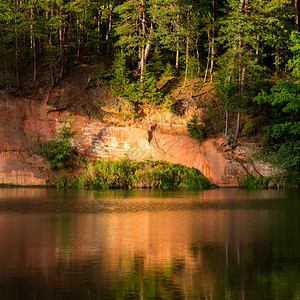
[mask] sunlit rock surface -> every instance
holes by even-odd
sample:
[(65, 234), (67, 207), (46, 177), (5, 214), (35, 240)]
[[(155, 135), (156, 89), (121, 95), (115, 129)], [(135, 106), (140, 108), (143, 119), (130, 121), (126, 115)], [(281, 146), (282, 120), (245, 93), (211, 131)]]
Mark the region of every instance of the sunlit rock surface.
[[(0, 184), (31, 185), (40, 185), (46, 183), (47, 177), (41, 158), (35, 155), (30, 156), (28, 150), (34, 141), (38, 139), (43, 140), (53, 138), (69, 113), (73, 119), (73, 129), (77, 132), (74, 143), (80, 153), (96, 158), (117, 159), (125, 157), (136, 160), (162, 160), (197, 168), (214, 184), (236, 184), (236, 177), (249, 173), (266, 175), (272, 172), (268, 165), (246, 162), (248, 153), (251, 147), (238, 147), (236, 151), (242, 159), (237, 161), (226, 157), (218, 150), (221, 143), (221, 139), (211, 139), (200, 143), (190, 138), (182, 124), (164, 123), (162, 128), (154, 119), (149, 122), (148, 126), (134, 124), (126, 127), (110, 126), (77, 113), (73, 113), (66, 110), (56, 110), (52, 107), (47, 105), (47, 97), (39, 99), (22, 98), (0, 95)], [(172, 130), (168, 131), (168, 125)]]

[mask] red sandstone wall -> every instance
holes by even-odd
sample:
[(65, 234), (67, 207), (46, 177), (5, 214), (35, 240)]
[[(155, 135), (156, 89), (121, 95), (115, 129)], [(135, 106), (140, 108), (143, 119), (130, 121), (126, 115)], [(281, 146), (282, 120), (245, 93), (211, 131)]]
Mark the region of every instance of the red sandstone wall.
[[(235, 183), (237, 175), (246, 175), (245, 169), (238, 163), (226, 159), (217, 149), (220, 140), (208, 140), (202, 143), (196, 142), (182, 130), (182, 124), (177, 124), (181, 129), (176, 131), (176, 124), (170, 124), (171, 130), (160, 130), (159, 127), (153, 130), (144, 125), (141, 129), (134, 125), (125, 127), (107, 126), (98, 121), (91, 120), (79, 114), (74, 114), (73, 128), (77, 131), (74, 143), (79, 151), (97, 158), (118, 159), (124, 157), (137, 160), (147, 159), (162, 160), (197, 168), (213, 183), (220, 184)], [(46, 139), (53, 138), (67, 115), (67, 111), (57, 111), (47, 105), (47, 99), (36, 100), (7, 97), (9, 95), (0, 95), (0, 184), (31, 185), (46, 184), (46, 175), (41, 173), (40, 167), (42, 160), (37, 156), (29, 156), (27, 150), (35, 139)], [(262, 165), (256, 165), (262, 174), (266, 174), (270, 171), (269, 167)], [(252, 172), (256, 172), (250, 164), (243, 165)], [(164, 122), (164, 128), (169, 127)]]

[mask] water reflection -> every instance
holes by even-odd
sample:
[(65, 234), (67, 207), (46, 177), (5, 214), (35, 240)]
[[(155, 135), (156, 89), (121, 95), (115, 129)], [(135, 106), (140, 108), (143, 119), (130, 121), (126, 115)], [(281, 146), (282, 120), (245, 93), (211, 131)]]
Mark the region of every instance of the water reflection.
[(300, 229), (298, 192), (270, 191), (249, 192), (230, 189), (196, 192), (134, 191), (68, 192), (40, 189), (0, 189), (0, 299), (300, 299)]

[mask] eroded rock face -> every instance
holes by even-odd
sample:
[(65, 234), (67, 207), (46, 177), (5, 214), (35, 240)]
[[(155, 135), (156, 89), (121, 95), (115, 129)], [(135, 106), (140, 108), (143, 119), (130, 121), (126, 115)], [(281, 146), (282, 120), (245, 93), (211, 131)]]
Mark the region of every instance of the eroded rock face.
[[(153, 124), (154, 120), (145, 129), (145, 124), (140, 128), (135, 125), (124, 127), (108, 126), (98, 121), (89, 119), (82, 115), (74, 113), (73, 129), (77, 131), (74, 144), (79, 152), (95, 158), (118, 159), (125, 157), (136, 160), (162, 160), (181, 164), (199, 169), (212, 183), (219, 184), (235, 183), (237, 176), (260, 172), (264, 176), (272, 170), (264, 165), (242, 163), (226, 158), (218, 150), (221, 141), (217, 139), (213, 140), (207, 140), (202, 143), (197, 142), (188, 136), (182, 125), (178, 123), (180, 130), (176, 131), (176, 124), (172, 124), (172, 131), (161, 130), (157, 124)], [(67, 111), (63, 110), (58, 111), (46, 105), (46, 100), (35, 101), (28, 99), (8, 98), (8, 96), (1, 96), (0, 101), (0, 184), (31, 185), (46, 184), (47, 174), (41, 169), (42, 159), (36, 155), (30, 156), (27, 151), (33, 141), (40, 139), (48, 139), (53, 138), (67, 116)], [(245, 157), (246, 147), (240, 155)], [(164, 124), (164, 129), (168, 125)]]
[(32, 101), (10, 97), (7, 95), (2, 95), (0, 99), (0, 184), (35, 185), (45, 184), (45, 176), (38, 170), (42, 160), (39, 156), (29, 156), (27, 150), (33, 141), (39, 138), (47, 139), (53, 136), (53, 132), (51, 132), (47, 115), (48, 109), (44, 102)]

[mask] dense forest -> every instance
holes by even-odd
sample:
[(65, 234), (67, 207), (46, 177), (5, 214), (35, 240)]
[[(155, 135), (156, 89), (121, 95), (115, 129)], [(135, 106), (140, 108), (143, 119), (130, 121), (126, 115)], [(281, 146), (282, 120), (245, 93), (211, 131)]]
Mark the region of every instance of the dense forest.
[[(300, 59), (299, 0), (131, 0), (127, 1), (115, 0), (0, 0), (0, 89), (5, 92), (15, 92), (30, 83), (41, 81), (40, 73), (48, 73), (45, 84), (55, 86), (63, 79), (69, 67), (77, 64), (97, 62), (99, 66), (93, 76), (102, 84), (110, 84), (114, 95), (124, 99), (135, 107), (140, 103), (148, 103), (152, 105), (163, 105), (171, 110), (176, 99), (158, 89), (157, 81), (164, 77), (180, 78), (183, 89), (189, 86), (191, 102), (196, 83), (212, 82), (218, 99), (215, 104), (208, 108), (212, 120), (203, 124), (195, 117), (188, 123), (190, 133), (200, 139), (208, 132), (223, 132), (228, 141), (235, 144), (241, 134), (241, 121), (243, 121), (243, 135), (250, 136), (261, 132), (263, 152), (279, 166), (294, 172), (299, 172), (300, 160), (300, 121), (299, 117), (300, 99)], [(110, 61), (108, 65), (102, 61)], [(221, 116), (219, 121), (217, 115)]]

